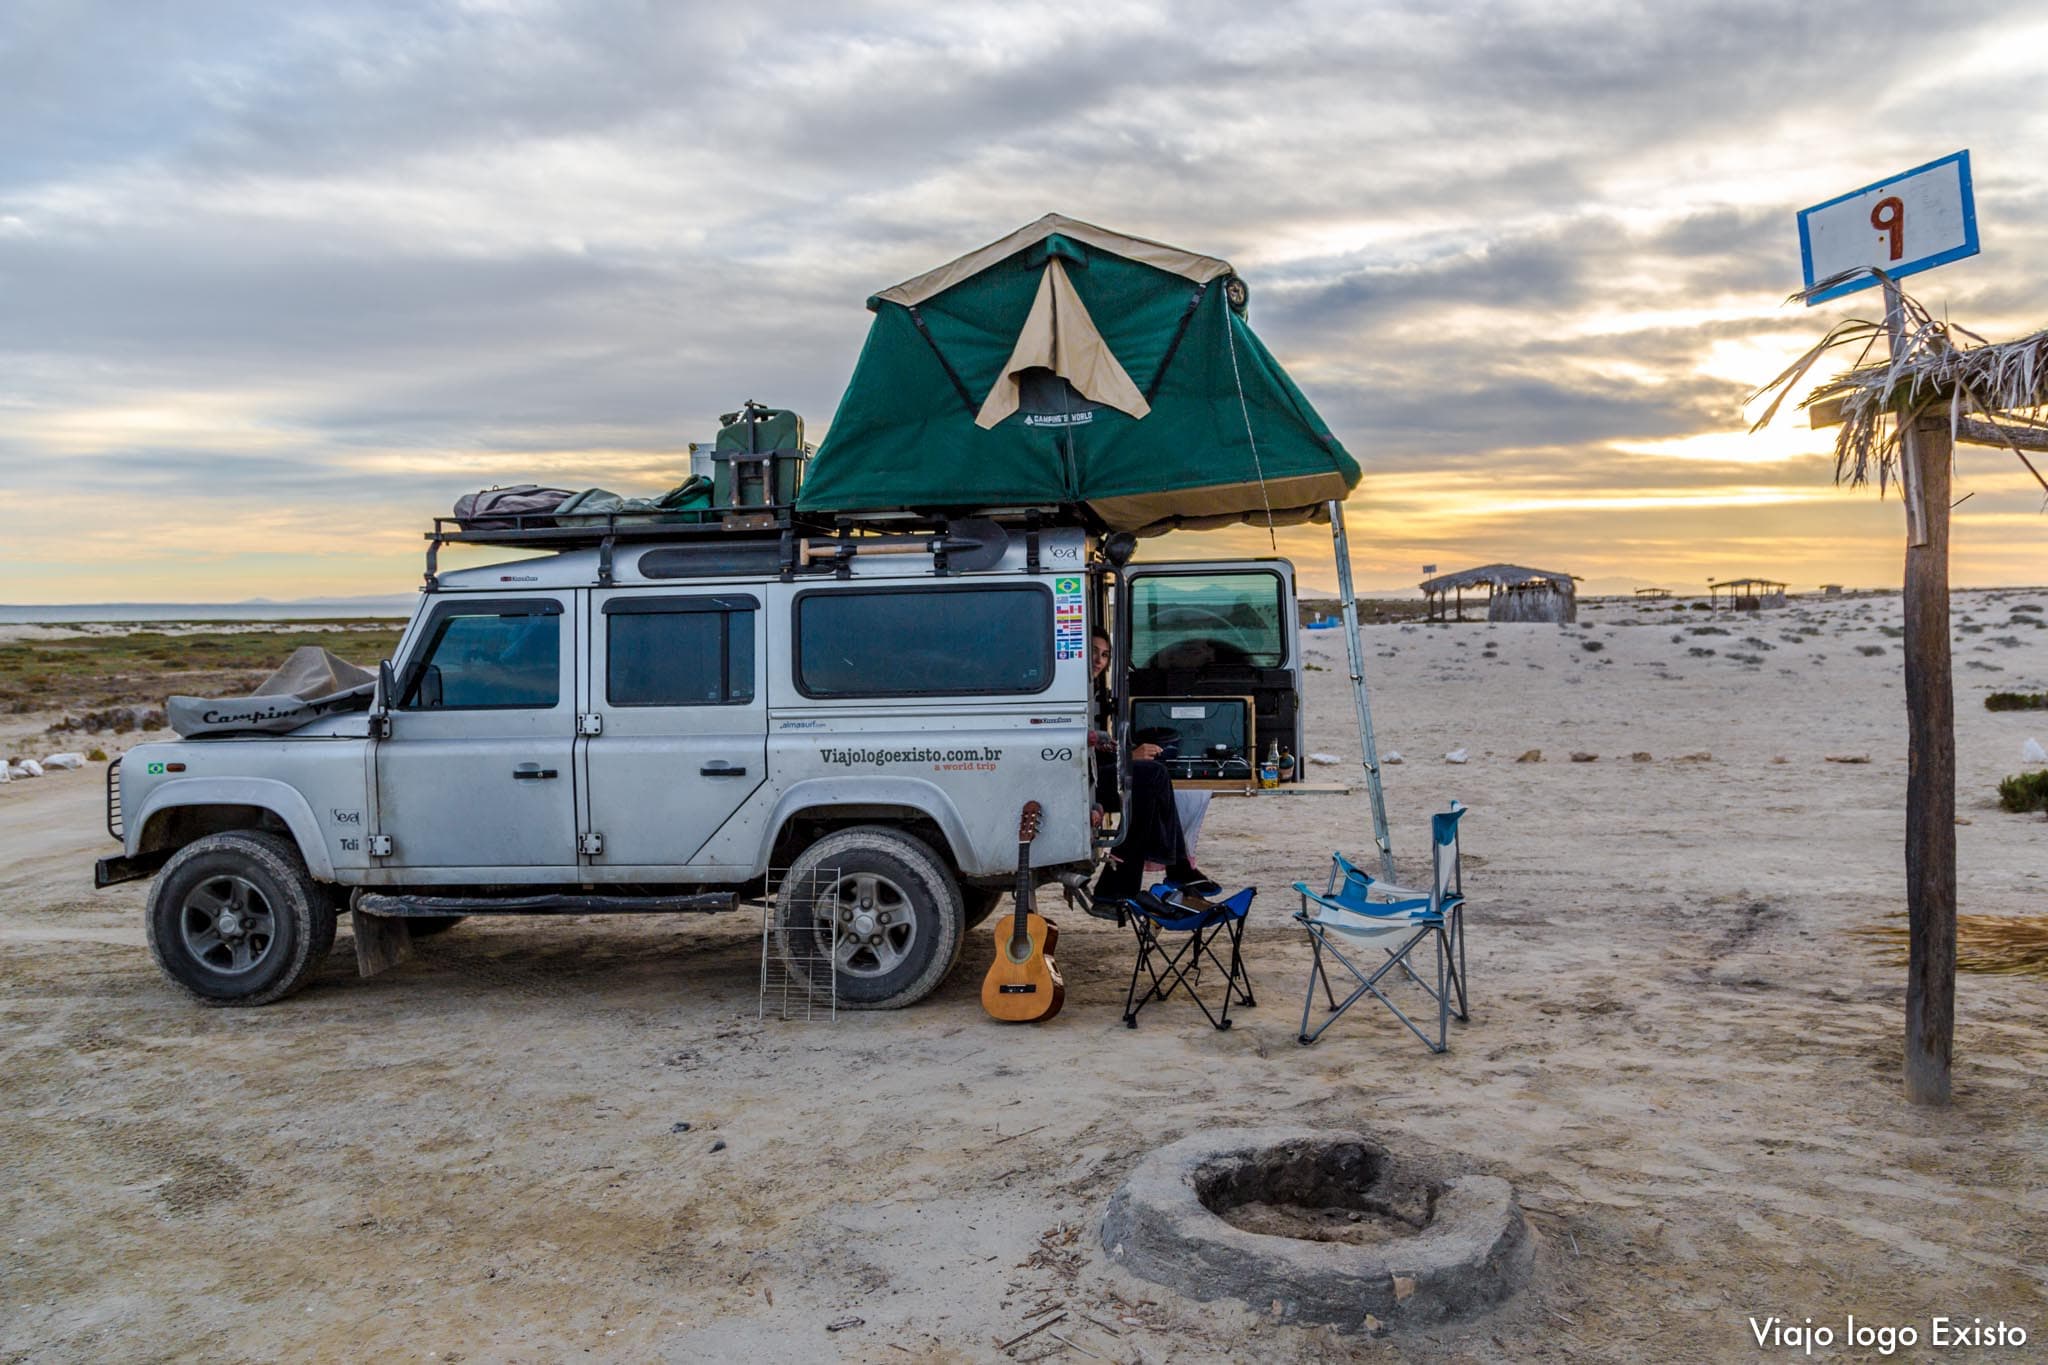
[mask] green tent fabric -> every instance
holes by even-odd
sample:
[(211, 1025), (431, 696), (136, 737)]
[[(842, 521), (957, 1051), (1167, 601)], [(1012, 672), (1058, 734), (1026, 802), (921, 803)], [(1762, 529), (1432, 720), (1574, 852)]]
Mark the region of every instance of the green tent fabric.
[(1085, 507), (1108, 529), (1155, 533), (1176, 528), (1320, 519), (1358, 483), (1359, 468), (1243, 317), (1244, 289), (1227, 263), (1050, 214), (1014, 234), (868, 300), (875, 317), (851, 382), (807, 474), (797, 506), (811, 512), (1053, 505)]

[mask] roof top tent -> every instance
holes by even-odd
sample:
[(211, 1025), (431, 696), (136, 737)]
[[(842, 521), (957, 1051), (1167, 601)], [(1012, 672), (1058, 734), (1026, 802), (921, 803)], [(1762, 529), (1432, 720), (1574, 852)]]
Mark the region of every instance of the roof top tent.
[(1464, 620), (1464, 594), (1484, 588), (1489, 622), (1534, 622), (1563, 623), (1576, 621), (1575, 580), (1572, 575), (1505, 564), (1493, 564), (1430, 579), (1419, 585), (1428, 603), (1428, 620), (1442, 620), (1447, 607), (1453, 608), (1456, 620)]
[(1255, 745), (1300, 744), (1299, 667), (1290, 565), (1281, 560), (1129, 565), (1137, 536), (1246, 523), (1269, 527), (1313, 521), (1332, 522), (1368, 780), (1383, 863), (1391, 869), (1340, 505), (1360, 478), (1358, 466), (1247, 323), (1248, 289), (1228, 262), (1050, 214), (998, 240), (868, 299), (874, 318), (855, 372), (807, 475), (797, 510), (859, 522), (962, 511), (1075, 519), (1099, 536), (1125, 608), (1115, 613), (1120, 654), (1132, 667), (1118, 707), (1127, 723), (1131, 694), (1254, 698)]
[(797, 507), (808, 512), (1045, 506), (1066, 509), (1097, 529), (1151, 535), (1179, 528), (1328, 520), (1327, 503), (1342, 500), (1357, 483), (1360, 469), (1247, 324), (1248, 290), (1227, 263), (1049, 214), (1015, 233), (868, 299), (875, 317), (857, 367), (810, 470)]

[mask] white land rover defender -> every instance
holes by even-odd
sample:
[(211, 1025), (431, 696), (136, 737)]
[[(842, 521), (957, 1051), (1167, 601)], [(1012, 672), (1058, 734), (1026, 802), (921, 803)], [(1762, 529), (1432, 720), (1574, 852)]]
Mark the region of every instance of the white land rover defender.
[[(747, 898), (777, 894), (783, 934), (817, 934), (836, 921), (838, 999), (859, 1008), (904, 1006), (932, 992), (959, 960), (965, 935), (1014, 883), (1020, 808), (1035, 799), (1045, 814), (1029, 860), (1035, 874), (1086, 873), (1116, 832), (1092, 827), (1098, 698), (1090, 676), (1090, 631), (1115, 622), (1114, 753), (1127, 753), (1135, 699), (1153, 699), (1154, 715), (1205, 717), (1199, 698), (1245, 701), (1238, 729), (1168, 753), (1176, 778), (1237, 783), (1275, 743), (1301, 753), (1296, 589), (1285, 560), (1129, 565), (1132, 540), (1028, 519), (907, 522), (899, 535), (793, 523), (785, 513), (765, 525), (669, 525), (608, 516), (595, 526), (467, 531), (438, 523), (429, 538), (427, 587), (367, 710), (323, 717), (288, 733), (195, 738), (137, 746), (109, 774), (109, 827), (124, 851), (97, 864), (98, 886), (152, 876), (146, 935), (162, 972), (191, 996), (213, 1005), (269, 1004), (291, 992), (333, 944), (338, 913), (353, 910), (362, 969), (467, 915), (732, 910)], [(540, 556), (441, 574), (434, 556), (448, 543), (503, 545)]]

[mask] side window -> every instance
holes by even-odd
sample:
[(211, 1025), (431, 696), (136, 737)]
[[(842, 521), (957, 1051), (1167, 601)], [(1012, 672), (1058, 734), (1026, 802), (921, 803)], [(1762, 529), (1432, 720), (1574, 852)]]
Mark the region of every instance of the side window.
[(816, 698), (1028, 694), (1044, 691), (1053, 681), (1053, 618), (1051, 593), (1036, 587), (992, 587), (988, 588), (840, 590), (811, 592), (796, 603), (797, 685), (804, 694)]
[(1136, 578), (1131, 589), (1131, 658), (1135, 668), (1193, 669), (1211, 665), (1277, 667), (1287, 662), (1282, 579), (1267, 571), (1234, 572), (1146, 574)]
[(606, 604), (606, 697), (613, 706), (748, 705), (755, 696), (755, 612), (752, 598), (683, 598), (679, 599), (616, 599)]
[(559, 700), (561, 615), (558, 603), (478, 604), (448, 612), (437, 621), (419, 666), (412, 670), (401, 708), (411, 710), (553, 708)]

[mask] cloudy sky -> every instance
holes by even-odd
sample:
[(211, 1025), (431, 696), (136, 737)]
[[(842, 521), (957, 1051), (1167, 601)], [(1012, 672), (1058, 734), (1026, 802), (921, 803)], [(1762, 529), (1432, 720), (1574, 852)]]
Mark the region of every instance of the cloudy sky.
[[(2048, 323), (2048, 102), (2039, 97), (2048, 12), (2029, 4), (1728, 4), (1007, 4), (230, 4), (9, 0), (0, 29), (0, 602), (204, 601), (402, 592), (418, 580), (418, 532), (461, 491), (505, 480), (657, 493), (688, 471), (684, 448), (747, 396), (799, 409), (822, 435), (866, 330), (864, 297), (1053, 210), (1232, 260), (1252, 286), (1252, 321), (1367, 470), (1351, 511), (1361, 587), (1412, 590), (1420, 566), (1511, 560), (1581, 573), (1595, 592), (1759, 573), (1813, 583), (1896, 584), (1903, 536), (1898, 502), (1832, 486), (1827, 438), (1792, 417), (1748, 437), (1739, 404), (1833, 320), (1872, 308), (1870, 293), (1813, 311), (1782, 303), (1799, 282), (1794, 210), (1963, 147), (1972, 149), (1985, 254), (1910, 282), (1927, 304), (1996, 339)], [(1958, 583), (2048, 582), (2048, 523), (2040, 492), (2009, 453), (1964, 451), (1954, 570)], [(1301, 530), (1281, 536), (1313, 581), (1330, 582), (1327, 543)], [(1263, 534), (1177, 538), (1191, 555), (1263, 546)]]

